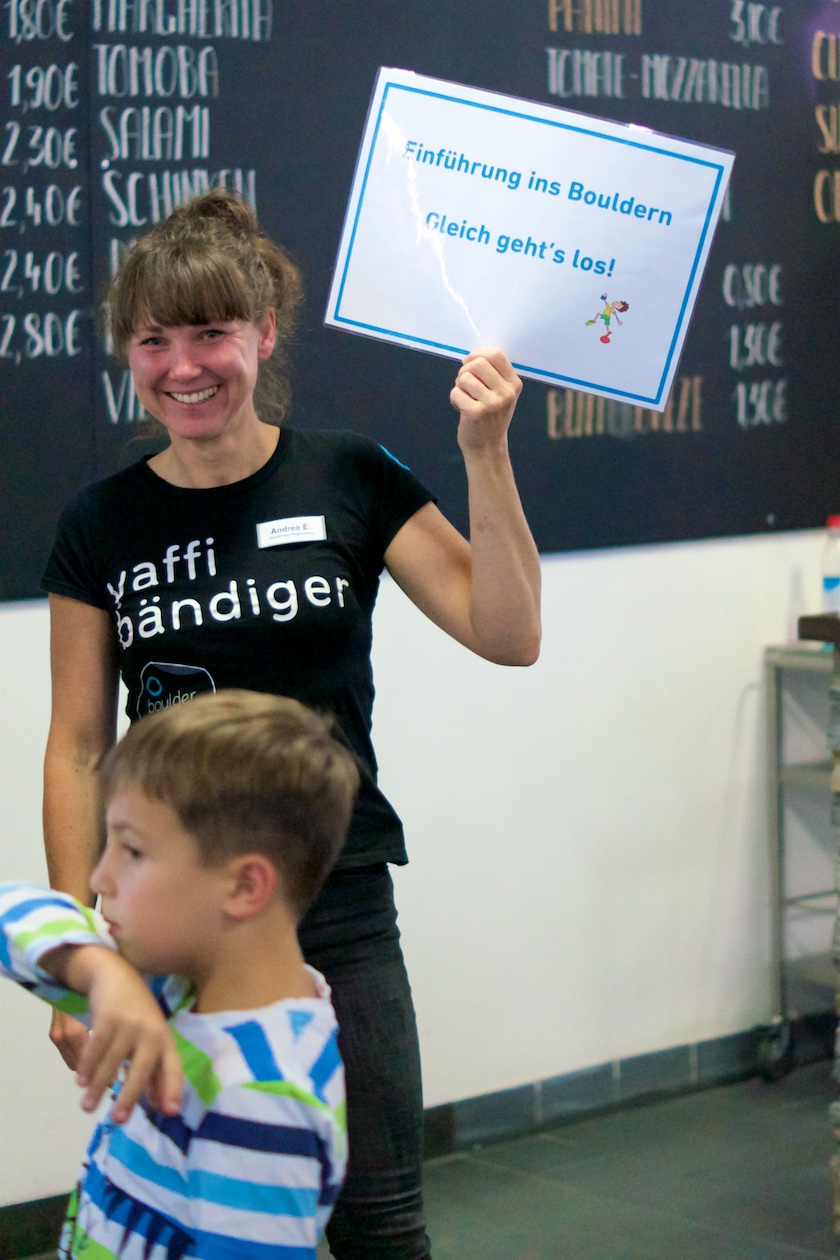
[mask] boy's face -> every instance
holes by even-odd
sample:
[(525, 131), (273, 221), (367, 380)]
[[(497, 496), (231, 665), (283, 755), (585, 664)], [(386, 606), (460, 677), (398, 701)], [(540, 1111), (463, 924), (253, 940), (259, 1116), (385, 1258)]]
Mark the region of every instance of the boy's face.
[(196, 840), (182, 826), (175, 812), (166, 803), (147, 796), (134, 785), (118, 786), (106, 807), (107, 846), (91, 878), (91, 889), (101, 897), (101, 909), (121, 954), (143, 974), (175, 974), (199, 981), (212, 964), (212, 948), (221, 933), (225, 895), (230, 885), (227, 865), (204, 865)]

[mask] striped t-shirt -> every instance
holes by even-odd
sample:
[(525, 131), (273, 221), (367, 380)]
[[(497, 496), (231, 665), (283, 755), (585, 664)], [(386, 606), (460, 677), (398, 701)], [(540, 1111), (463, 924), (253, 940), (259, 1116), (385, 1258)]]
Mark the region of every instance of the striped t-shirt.
[[(340, 1189), (346, 1158), (344, 1075), (337, 1044), (337, 1028), (327, 983), (314, 971), (319, 997), (286, 1000), (256, 1010), (193, 1014), (193, 991), (186, 980), (172, 976), (149, 981), (176, 1041), (186, 1078), (181, 1115), (168, 1118), (140, 1101), (125, 1124), (117, 1127), (107, 1116), (96, 1128), (65, 1225), (58, 1256), (92, 1260), (315, 1260), (317, 1242)], [(45, 952), (64, 944), (94, 944), (116, 948), (99, 916), (70, 897), (28, 884), (0, 884), (0, 971), (57, 1008), (88, 1022), (86, 999), (57, 984), (38, 964)]]

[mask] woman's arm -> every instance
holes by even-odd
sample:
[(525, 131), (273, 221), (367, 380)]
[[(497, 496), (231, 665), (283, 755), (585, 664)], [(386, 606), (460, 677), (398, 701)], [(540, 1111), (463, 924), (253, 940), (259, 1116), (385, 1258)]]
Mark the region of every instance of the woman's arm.
[(449, 399), (459, 414), (458, 440), (466, 465), (469, 495), (470, 544), (466, 541), (431, 503), (412, 516), (393, 539), (384, 556), (388, 570), (413, 602), (447, 633), (478, 654), (498, 664), (530, 665), (538, 658), (540, 642), (540, 559), (522, 508), (509, 457), (507, 434), (522, 384), (505, 355), (497, 349), (470, 353), (460, 368)]
[[(52, 888), (69, 893), (86, 905), (93, 901), (89, 880), (99, 854), (102, 838), (102, 817), (95, 768), (101, 756), (115, 741), (118, 674), (113, 626), (108, 613), (70, 598), (50, 595), (51, 642), (52, 712), (45, 758), (43, 817), (48, 874)], [(50, 1036), (67, 1064), (75, 1070), (87, 1044), (87, 1030), (78, 1022), (57, 1011), (53, 1015)]]
[(102, 823), (95, 769), (99, 759), (115, 741), (118, 674), (112, 620), (106, 612), (67, 597), (50, 595), (51, 642), (52, 712), (44, 766), (44, 832), (50, 886), (71, 894), (84, 903), (93, 904), (88, 878), (97, 862), (102, 838)]

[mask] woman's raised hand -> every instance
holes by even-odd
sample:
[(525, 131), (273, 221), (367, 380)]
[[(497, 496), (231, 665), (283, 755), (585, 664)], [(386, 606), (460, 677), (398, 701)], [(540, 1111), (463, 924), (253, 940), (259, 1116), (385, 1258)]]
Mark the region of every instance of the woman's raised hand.
[(458, 441), (463, 453), (506, 447), (507, 433), (523, 383), (501, 349), (481, 349), (472, 352), (463, 360), (450, 395), (450, 402), (459, 413)]

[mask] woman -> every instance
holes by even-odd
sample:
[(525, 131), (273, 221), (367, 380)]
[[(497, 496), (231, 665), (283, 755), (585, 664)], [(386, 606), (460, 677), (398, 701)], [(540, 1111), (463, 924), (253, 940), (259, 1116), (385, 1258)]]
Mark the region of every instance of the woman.
[[(64, 512), (43, 584), (50, 594), (53, 706), (45, 769), (45, 833), (51, 884), (86, 901), (100, 839), (94, 767), (114, 739), (118, 678), (123, 676), (131, 720), (204, 691), (235, 685), (290, 695), (333, 714), (363, 765), (363, 784), (346, 848), (323, 893), (300, 929), (304, 952), (332, 985), (347, 1075), (350, 1164), (345, 1188), (326, 1232), (335, 1258), (415, 1260), (429, 1255), (421, 1204), (422, 1098), (414, 1016), (399, 945), (388, 863), (406, 861), (400, 821), (376, 785), (376, 764), (371, 742), (371, 615), (383, 566), (425, 614), (462, 644), (498, 664), (531, 664), (540, 650), (539, 559), (520, 504), (507, 451), (507, 432), (522, 383), (500, 350), (473, 353), (463, 361), (451, 393), (469, 485), (471, 544), (446, 521), (421, 483), (376, 444), (343, 431), (299, 431), (266, 422), (267, 407), (282, 416), (289, 400), (282, 376), (272, 370), (292, 329), (301, 289), (297, 272), (282, 249), (261, 234), (252, 209), (228, 191), (216, 189), (180, 208), (136, 244), (113, 282), (109, 305), (115, 349), (127, 357), (140, 403), (162, 424), (169, 442), (159, 453), (83, 491)], [(59, 1019), (51, 1036), (73, 1067), (82, 1033), (77, 1025)], [(273, 403), (261, 395), (267, 376)]]

